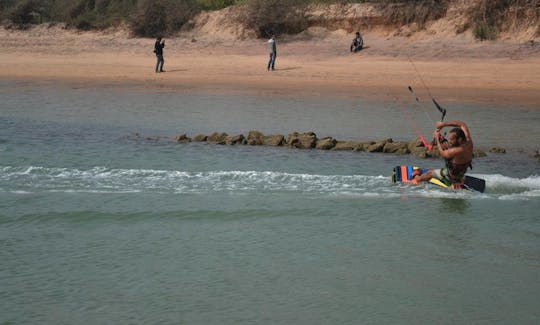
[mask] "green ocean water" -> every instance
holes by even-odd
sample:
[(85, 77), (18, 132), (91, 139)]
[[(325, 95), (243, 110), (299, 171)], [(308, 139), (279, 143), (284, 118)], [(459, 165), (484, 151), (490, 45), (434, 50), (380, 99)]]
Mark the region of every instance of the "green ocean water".
[[(492, 154), (475, 160), (472, 175), (486, 179), (486, 193), (454, 192), (427, 186), (407, 186), (390, 183), (391, 168), (404, 163), (436, 168), (442, 162), (387, 154), (306, 150), (252, 146), (222, 146), (203, 143), (179, 144), (164, 138), (179, 134), (244, 133), (255, 128), (266, 134), (314, 131), (319, 137), (332, 136), (341, 140), (413, 139), (415, 135), (397, 103), (368, 102), (361, 99), (285, 98), (179, 93), (116, 87), (71, 87), (64, 85), (1, 81), (0, 94), (0, 324), (359, 324), (420, 323), (537, 324), (540, 319), (538, 300), (540, 268), (540, 164), (529, 155), (538, 148), (540, 110), (521, 107), (489, 107), (448, 104), (448, 118), (465, 120), (470, 126), (477, 146), (501, 146), (509, 149), (507, 154)], [(438, 116), (426, 107), (411, 106), (404, 104), (427, 136)]]

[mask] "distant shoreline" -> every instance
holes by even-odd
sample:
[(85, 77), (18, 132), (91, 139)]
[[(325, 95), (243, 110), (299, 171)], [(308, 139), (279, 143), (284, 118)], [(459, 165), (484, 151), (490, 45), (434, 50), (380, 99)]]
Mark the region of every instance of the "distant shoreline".
[(360, 98), (379, 101), (402, 101), (409, 104), (411, 97), (406, 88), (411, 85), (422, 99), (429, 102), (431, 95), (446, 103), (456, 102), (540, 109), (540, 45), (533, 43), (529, 48), (510, 42), (483, 43), (466, 39), (428, 39), (390, 38), (374, 32), (364, 34), (367, 49), (357, 54), (348, 53), (349, 35), (337, 34), (321, 38), (278, 40), (278, 54), (275, 72), (266, 71), (267, 54), (265, 40), (234, 40), (173, 38), (166, 40), (165, 57), (165, 74), (154, 74), (155, 58), (152, 52), (153, 39), (131, 38), (121, 33), (82, 33), (56, 28), (43, 28), (29, 31), (14, 31), (0, 30), (0, 78), (7, 80), (24, 80), (36, 82), (76, 84), (82, 86), (98, 86), (121, 85), (139, 87), (150, 92), (163, 90), (183, 92), (224, 93), (264, 96), (335, 97)]

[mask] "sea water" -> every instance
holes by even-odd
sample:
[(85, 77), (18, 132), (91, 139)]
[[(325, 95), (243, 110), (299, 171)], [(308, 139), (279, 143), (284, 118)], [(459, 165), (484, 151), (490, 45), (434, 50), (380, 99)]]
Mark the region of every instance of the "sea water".
[[(355, 98), (305, 98), (189, 93), (128, 87), (88, 87), (6, 81), (0, 82), (0, 324), (415, 324), (422, 323), (537, 324), (540, 320), (540, 190), (539, 163), (529, 155), (538, 148), (540, 109), (488, 106), (449, 104), (447, 118), (468, 121), (476, 146), (504, 146), (509, 152), (475, 159), (472, 175), (486, 179), (486, 193), (456, 192), (433, 187), (391, 184), (390, 175), (394, 165), (409, 164), (438, 168), (442, 162), (388, 154), (308, 150), (258, 146), (226, 146), (204, 143), (176, 143), (170, 139), (177, 134), (247, 133), (254, 128), (266, 134), (314, 131), (319, 137), (330, 136), (343, 140), (413, 139), (419, 131), (429, 136), (438, 117), (428, 104), (417, 108), (410, 102), (376, 102)], [(404, 108), (415, 120), (417, 132), (403, 114)]]

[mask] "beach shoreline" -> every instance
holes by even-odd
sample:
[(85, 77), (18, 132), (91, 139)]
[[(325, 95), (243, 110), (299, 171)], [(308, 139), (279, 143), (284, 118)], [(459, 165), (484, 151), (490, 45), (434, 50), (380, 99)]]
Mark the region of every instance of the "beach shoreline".
[(152, 52), (154, 39), (132, 38), (123, 33), (76, 32), (58, 28), (42, 28), (31, 31), (0, 30), (0, 39), (4, 45), (0, 50), (0, 79), (48, 83), (62, 83), (79, 87), (115, 86), (137, 88), (146, 91), (164, 91), (294, 97), (355, 98), (380, 101), (396, 101), (411, 102), (407, 87), (412, 86), (420, 98), (429, 102), (431, 95), (446, 103), (454, 102), (521, 107), (540, 108), (540, 51), (537, 43), (525, 44), (513, 42), (478, 42), (462, 38), (443, 40), (388, 37), (380, 33), (365, 34), (366, 49), (356, 55), (348, 52), (349, 35), (336, 34), (330, 37), (304, 39), (291, 37), (278, 41), (278, 53), (275, 71), (266, 71), (267, 56), (265, 40), (226, 40), (182, 37), (166, 39), (165, 56), (165, 73), (154, 73), (155, 58)]

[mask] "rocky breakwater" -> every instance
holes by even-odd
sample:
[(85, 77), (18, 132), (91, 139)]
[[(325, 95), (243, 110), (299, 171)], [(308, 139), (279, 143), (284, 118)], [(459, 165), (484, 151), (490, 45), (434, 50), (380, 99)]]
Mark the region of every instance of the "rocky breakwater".
[[(400, 154), (398, 155), (412, 154), (421, 158), (434, 158), (439, 157), (439, 152), (435, 146), (431, 151), (423, 145), (422, 141), (418, 138), (412, 141), (395, 141), (391, 138), (384, 139), (376, 141), (341, 141), (330, 137), (318, 138), (314, 132), (304, 132), (306, 133), (295, 132), (291, 133), (286, 136), (279, 134), (266, 135), (259, 131), (252, 130), (245, 136), (242, 134), (234, 135), (230, 135), (226, 133), (213, 133), (209, 135), (199, 134), (192, 138), (184, 134), (179, 134), (173, 140), (180, 143), (197, 142), (204, 142), (222, 145), (245, 145), (276, 146), (303, 149), (331, 150), (376, 152), (383, 153)], [(477, 149), (475, 152), (475, 157), (480, 157), (487, 156), (485, 152)]]

